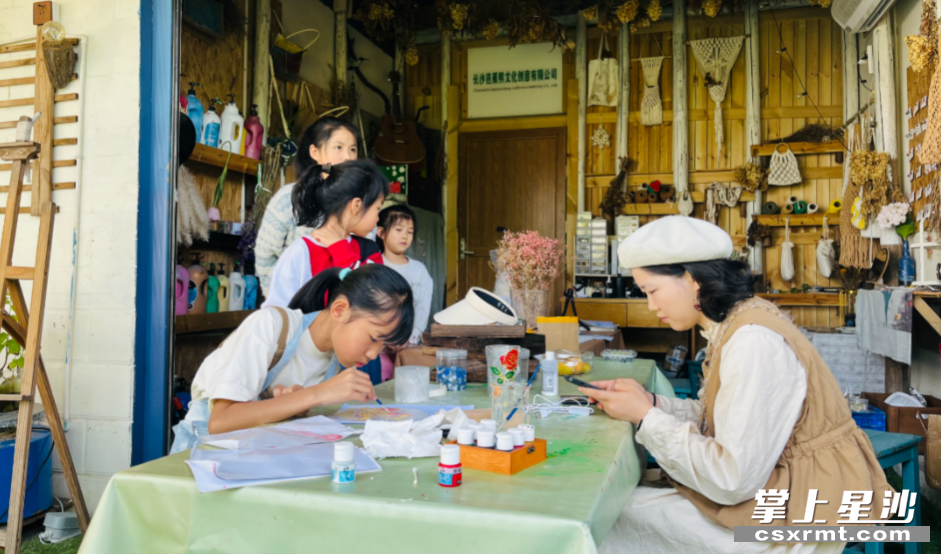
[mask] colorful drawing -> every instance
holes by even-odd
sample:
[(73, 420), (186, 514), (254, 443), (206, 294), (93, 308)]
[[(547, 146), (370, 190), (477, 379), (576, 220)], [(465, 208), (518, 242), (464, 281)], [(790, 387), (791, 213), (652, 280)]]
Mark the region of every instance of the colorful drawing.
[(341, 410), (331, 417), (338, 421), (348, 423), (364, 423), (368, 420), (387, 421), (402, 421), (410, 419), (421, 419), (427, 415), (420, 410), (412, 410), (401, 408), (389, 407), (388, 410), (382, 407), (370, 406), (358, 406)]

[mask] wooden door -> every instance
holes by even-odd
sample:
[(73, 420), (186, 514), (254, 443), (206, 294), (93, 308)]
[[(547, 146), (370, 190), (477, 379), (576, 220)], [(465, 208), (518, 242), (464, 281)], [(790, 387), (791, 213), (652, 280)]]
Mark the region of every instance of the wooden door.
[[(464, 249), (468, 252), (459, 263), (459, 298), (463, 298), (470, 287), (477, 286), (492, 291), (496, 275), (490, 266), (490, 250), (495, 249), (501, 235), (497, 227), (505, 227), (511, 231), (535, 230), (545, 236), (554, 237), (565, 245), (565, 193), (566, 131), (563, 127), (515, 131), (461, 133), (459, 141), (459, 195), (458, 218), (459, 240), (463, 239)], [(550, 296), (550, 313), (556, 313), (564, 286), (564, 271), (560, 268), (560, 275)]]

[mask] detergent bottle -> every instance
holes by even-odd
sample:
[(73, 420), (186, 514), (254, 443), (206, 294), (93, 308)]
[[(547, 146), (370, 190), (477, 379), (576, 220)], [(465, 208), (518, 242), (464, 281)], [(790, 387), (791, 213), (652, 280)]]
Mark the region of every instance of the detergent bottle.
[(264, 128), (258, 115), (257, 105), (252, 105), (251, 114), (245, 122), (245, 156), (259, 160), (264, 146)]
[(218, 294), (219, 312), (225, 312), (230, 311), (230, 280), (225, 274), (225, 263), (220, 263), (219, 270), (217, 277), (219, 284)]
[(175, 309), (175, 315), (185, 315), (188, 310), (188, 296), (189, 292), (190, 278), (188, 270), (178, 262), (176, 269)]
[[(186, 97), (186, 112), (198, 133), (202, 130), (203, 111), (203, 105), (196, 95), (195, 86), (202, 86), (199, 83), (189, 82), (190, 88)], [(200, 139), (198, 142), (202, 142)]]
[(203, 115), (200, 139), (200, 143), (214, 148), (218, 148), (218, 143), (221, 121), (215, 110), (215, 103), (222, 103), (217, 99), (212, 99), (208, 111)]
[(218, 298), (219, 286), (219, 281), (216, 275), (216, 268), (214, 263), (210, 263), (210, 268), (207, 279), (208, 285), (206, 311), (206, 313), (219, 313), (219, 302)]
[(258, 289), (258, 281), (256, 277), (252, 275), (244, 275), (245, 284), (245, 297), (243, 309), (246, 310), (251, 310), (256, 308)]
[(208, 274), (200, 262), (201, 253), (197, 252), (193, 254), (193, 264), (188, 269), (189, 278), (188, 293), (188, 314), (202, 314), (206, 313), (207, 295), (207, 284)]
[(230, 311), (240, 311), (244, 309), (244, 305), (246, 288), (246, 282), (240, 272), (240, 264), (236, 261), (234, 270), (229, 275), (230, 290), (229, 295), (229, 307)]
[(225, 108), (221, 116), (221, 124), (219, 138), (219, 148), (239, 155), (244, 131), (244, 119), (240, 114), (235, 102), (235, 94), (230, 94), (230, 102)]

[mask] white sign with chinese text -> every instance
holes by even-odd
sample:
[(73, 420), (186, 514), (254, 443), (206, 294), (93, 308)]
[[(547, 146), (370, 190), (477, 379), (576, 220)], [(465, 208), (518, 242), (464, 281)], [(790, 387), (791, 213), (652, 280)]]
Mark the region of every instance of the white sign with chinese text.
[(563, 113), (562, 49), (549, 43), (517, 45), (514, 49), (505, 46), (469, 49), (468, 54), (468, 119), (551, 114)]

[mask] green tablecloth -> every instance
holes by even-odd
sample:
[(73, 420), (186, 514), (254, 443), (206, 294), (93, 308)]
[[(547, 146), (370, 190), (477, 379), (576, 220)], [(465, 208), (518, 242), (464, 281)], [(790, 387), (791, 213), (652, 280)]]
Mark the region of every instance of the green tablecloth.
[[(495, 554), (499, 552), (594, 553), (627, 502), (642, 474), (631, 426), (599, 412), (591, 416), (552, 415), (545, 419), (534, 419), (537, 437), (548, 440), (548, 460), (513, 476), (465, 469), (463, 486), (448, 490), (437, 485), (437, 458), (381, 460), (382, 472), (358, 475), (355, 484), (338, 486), (325, 478), (201, 494), (186, 464), (189, 452), (170, 456), (117, 473), (108, 485), (80, 550), (82, 554), (259, 552), (408, 553), (437, 552)], [(672, 396), (669, 382), (646, 361), (614, 365), (599, 360), (586, 380), (630, 376), (644, 382), (654, 375), (648, 389)], [(475, 385), (437, 403), (474, 404), (476, 408), (490, 407), (485, 386)], [(395, 402), (392, 382), (376, 387), (382, 401)], [(572, 386), (562, 380), (561, 394), (578, 394)], [(413, 485), (413, 467), (418, 469), (420, 483)]]

